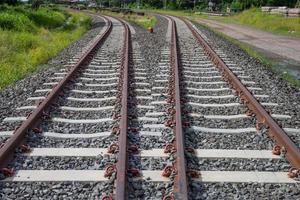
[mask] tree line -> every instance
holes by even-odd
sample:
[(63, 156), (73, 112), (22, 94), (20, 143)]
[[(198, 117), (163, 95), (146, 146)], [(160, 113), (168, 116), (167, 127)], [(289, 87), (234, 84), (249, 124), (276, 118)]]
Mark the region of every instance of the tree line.
[[(300, 0), (85, 0), (86, 3), (93, 2), (99, 5), (109, 7), (122, 7), (138, 8), (136, 7), (145, 8), (152, 8), (159, 9), (163, 8), (172, 9), (189, 9), (204, 10), (208, 8), (212, 3), (217, 10), (222, 11), (226, 10), (228, 7), (237, 10), (244, 10), (254, 6), (254, 7), (267, 6), (281, 6), (296, 7), (300, 7)], [(0, 0), (0, 4), (7, 3), (5, 4), (13, 5), (18, 4), (21, 0)], [(34, 3), (35, 1), (56, 3), (58, 0), (28, 0)]]
[[(227, 7), (234, 8), (241, 10), (247, 9), (254, 6), (254, 7), (267, 6), (286, 6), (294, 8), (294, 7), (299, 6), (300, 6), (300, 0), (211, 0), (212, 4), (213, 2), (218, 9), (219, 10), (223, 10), (227, 8)], [(140, 6), (145, 7), (159, 8), (163, 8), (164, 6), (170, 9), (198, 9), (202, 10), (207, 8), (209, 4), (210, 0), (138, 0), (136, 1), (131, 1), (132, 4), (140, 4)]]

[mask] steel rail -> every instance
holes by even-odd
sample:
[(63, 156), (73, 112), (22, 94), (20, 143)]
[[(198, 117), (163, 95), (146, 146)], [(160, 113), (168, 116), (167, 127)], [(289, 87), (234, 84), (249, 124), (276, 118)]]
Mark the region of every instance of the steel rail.
[(103, 43), (110, 33), (112, 29), (112, 22), (105, 17), (104, 18), (108, 21), (108, 25), (105, 31), (93, 44), (81, 57), (77, 63), (73, 66), (71, 68), (65, 77), (55, 86), (53, 88), (49, 94), (46, 97), (38, 106), (27, 118), (13, 133), (13, 134), (3, 145), (0, 150), (0, 167), (2, 168), (6, 166), (10, 160), (13, 155), (15, 150), (21, 145), (25, 138), (28, 131), (33, 129), (41, 120), (44, 114), (50, 107), (63, 90), (63, 89), (69, 81), (71, 81), (74, 76), (82, 66), (86, 65), (97, 51)]
[(119, 150), (118, 155), (118, 161), (116, 166), (117, 172), (115, 198), (119, 200), (126, 199), (127, 175), (127, 164), (128, 159), (127, 148), (128, 140), (127, 142), (128, 119), (128, 92), (129, 83), (128, 79), (129, 63), (129, 56), (131, 45), (131, 37), (130, 30), (128, 26), (124, 21), (120, 20), (124, 28), (124, 40), (122, 52), (123, 52), (121, 64), (121, 67), (123, 75), (121, 105), (121, 111), (120, 115), (121, 117), (119, 126), (120, 130), (118, 141)]
[(210, 46), (190, 23), (186, 19), (182, 19), (188, 27), (196, 39), (204, 49), (209, 57), (215, 65), (221, 72), (226, 81), (230, 84), (237, 93), (241, 100), (248, 107), (249, 111), (255, 115), (258, 121), (257, 128), (259, 129), (264, 126), (268, 129), (268, 133), (271, 138), (279, 145), (281, 150), (285, 153), (285, 158), (290, 162), (293, 167), (300, 169), (300, 150), (297, 146), (289, 137), (286, 133), (271, 116), (253, 95), (243, 84), (239, 79), (230, 69), (225, 63)]
[(176, 152), (175, 171), (176, 173), (174, 181), (174, 193), (176, 198), (183, 200), (188, 200), (188, 189), (187, 172), (186, 168), (185, 149), (184, 137), (183, 133), (182, 122), (181, 103), (180, 90), (180, 79), (179, 64), (177, 40), (177, 29), (175, 20), (171, 18), (172, 25), (171, 40), (171, 47), (170, 64), (174, 71), (174, 86), (175, 114), (175, 146)]

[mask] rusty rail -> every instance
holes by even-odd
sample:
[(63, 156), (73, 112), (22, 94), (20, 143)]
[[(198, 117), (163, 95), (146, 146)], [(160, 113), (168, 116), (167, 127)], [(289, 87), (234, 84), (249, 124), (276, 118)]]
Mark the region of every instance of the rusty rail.
[(191, 31), (196, 39), (204, 49), (206, 53), (215, 65), (220, 71), (225, 80), (232, 86), (241, 100), (248, 108), (251, 114), (255, 115), (258, 121), (257, 126), (258, 129), (264, 127), (268, 128), (268, 133), (271, 138), (276, 143), (280, 146), (281, 151), (285, 152), (285, 157), (291, 164), (291, 165), (299, 170), (300, 168), (300, 150), (297, 146), (288, 136), (285, 132), (271, 116), (259, 102), (251, 93), (242, 83), (239, 79), (229, 68), (224, 62), (210, 46), (192, 26), (186, 19), (182, 19)]
[(186, 200), (188, 199), (188, 186), (187, 175), (185, 155), (185, 147), (183, 131), (182, 124), (181, 101), (180, 92), (180, 84), (179, 61), (178, 55), (177, 38), (177, 30), (175, 21), (171, 17), (170, 19), (172, 23), (171, 42), (171, 48), (170, 63), (172, 71), (171, 88), (171, 101), (175, 103), (175, 124), (174, 122), (175, 127), (174, 132), (175, 130), (175, 142), (174, 147), (176, 151), (176, 159), (174, 167), (175, 172), (174, 185), (174, 196), (168, 198)]
[(128, 118), (128, 88), (129, 84), (128, 80), (129, 60), (130, 45), (131, 37), (130, 31), (128, 26), (124, 21), (120, 20), (124, 27), (124, 40), (123, 48), (122, 52), (123, 52), (121, 64), (122, 76), (123, 79), (122, 86), (121, 112), (120, 115), (121, 117), (119, 126), (120, 130), (118, 141), (119, 152), (118, 153), (118, 160), (116, 168), (117, 168), (116, 189), (115, 199), (121, 200), (126, 198), (127, 176), (126, 177), (127, 171), (127, 162), (128, 158), (127, 151), (127, 145), (128, 141), (127, 140)]
[(15, 150), (21, 145), (25, 138), (28, 131), (33, 129), (38, 123), (41, 119), (44, 114), (63, 90), (63, 89), (69, 81), (71, 81), (74, 76), (82, 66), (86, 65), (90, 60), (103, 43), (110, 33), (112, 29), (112, 25), (111, 21), (104, 17), (108, 21), (108, 25), (105, 31), (84, 54), (74, 66), (72, 66), (68, 73), (51, 91), (46, 97), (38, 106), (16, 130), (14, 131), (12, 136), (4, 143), (0, 150), (0, 167), (2, 168), (6, 166), (10, 160)]

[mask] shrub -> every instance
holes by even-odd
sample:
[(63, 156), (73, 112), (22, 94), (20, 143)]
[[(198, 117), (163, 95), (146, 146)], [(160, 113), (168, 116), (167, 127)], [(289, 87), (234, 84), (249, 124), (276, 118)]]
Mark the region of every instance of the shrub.
[(28, 10), (27, 10), (22, 6), (19, 6), (15, 7), (11, 7), (14, 8), (10, 10), (17, 12), (18, 14), (21, 13), (27, 16), (28, 14)]
[(29, 17), (33, 22), (39, 26), (43, 26), (47, 28), (56, 28), (62, 26), (64, 26), (63, 25), (65, 21), (65, 16), (61, 13), (56, 11), (52, 11), (42, 8), (38, 10), (30, 13), (29, 12)]
[(92, 23), (92, 19), (91, 18), (79, 13), (73, 13), (68, 19), (64, 26), (64, 29), (69, 30), (71, 30), (77, 27), (78, 26), (82, 26), (86, 28), (88, 28), (90, 27)]
[(1, 4), (0, 7), (0, 11), (3, 11), (1, 12), (8, 10), (10, 8), (5, 4)]
[(2, 12), (4, 13), (0, 13), (0, 28), (6, 30), (26, 31), (33, 31), (36, 29), (29, 19), (24, 15), (22, 14), (16, 14), (12, 12)]

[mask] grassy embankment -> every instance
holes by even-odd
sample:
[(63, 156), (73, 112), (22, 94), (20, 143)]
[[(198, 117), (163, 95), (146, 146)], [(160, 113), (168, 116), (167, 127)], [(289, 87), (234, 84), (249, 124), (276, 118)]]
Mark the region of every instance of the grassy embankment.
[[(272, 15), (267, 14), (260, 12), (260, 10), (253, 8), (254, 9), (247, 10), (241, 13), (231, 16), (226, 17), (222, 16), (213, 16), (201, 15), (195, 14), (189, 11), (152, 10), (156, 12), (178, 16), (182, 16), (189, 17), (191, 20), (196, 21), (200, 18), (211, 19), (228, 23), (235, 23), (250, 26), (262, 30), (278, 34), (300, 37), (300, 18), (287, 18), (282, 16)], [(255, 50), (254, 48), (247, 44), (239, 41), (206, 26), (205, 27), (209, 29), (218, 35), (228, 40), (234, 44), (238, 46), (243, 50), (249, 55), (259, 60), (264, 65), (269, 67), (278, 74), (285, 80), (297, 87), (300, 87), (300, 80), (296, 79), (288, 73), (284, 73), (278, 72), (277, 67), (277, 63), (272, 61), (263, 54)]]
[(149, 15), (146, 14), (143, 16), (135, 14), (125, 14), (120, 12), (120, 13), (103, 10), (101, 10), (100, 13), (104, 15), (108, 15), (118, 17), (130, 22), (134, 23), (146, 29), (147, 29), (150, 27), (154, 27), (157, 21), (156, 17)]
[(10, 7), (2, 6), (0, 9), (0, 90), (12, 83), (22, 78), (26, 75), (36, 70), (40, 64), (46, 63), (50, 58), (54, 56), (72, 42), (79, 38), (83, 33), (87, 31), (91, 24), (91, 18), (85, 14), (77, 13), (71, 13), (55, 8), (40, 8), (37, 10), (32, 10), (26, 7)]

